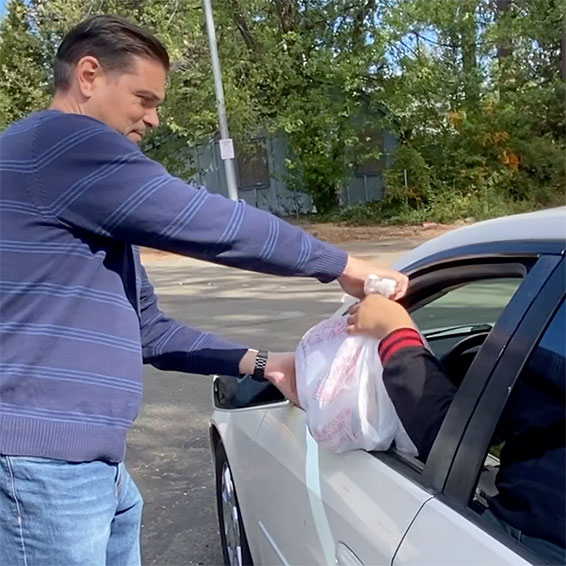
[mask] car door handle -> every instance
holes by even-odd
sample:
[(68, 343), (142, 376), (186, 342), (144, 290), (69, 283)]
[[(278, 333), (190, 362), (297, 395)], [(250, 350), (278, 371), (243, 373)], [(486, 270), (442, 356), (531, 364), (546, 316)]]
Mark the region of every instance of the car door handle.
[(337, 566), (364, 566), (363, 564), (355, 554), (348, 546), (341, 542), (339, 542), (336, 549), (336, 562)]

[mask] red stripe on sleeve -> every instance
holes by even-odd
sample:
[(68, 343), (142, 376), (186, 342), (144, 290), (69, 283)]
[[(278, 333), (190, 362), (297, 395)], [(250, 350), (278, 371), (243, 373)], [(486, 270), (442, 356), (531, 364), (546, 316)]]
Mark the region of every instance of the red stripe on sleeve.
[(423, 342), (419, 334), (415, 329), (409, 328), (404, 328), (393, 331), (380, 342), (379, 349), (379, 354), (383, 367), (393, 354), (402, 349), (408, 347), (420, 347), (424, 346)]

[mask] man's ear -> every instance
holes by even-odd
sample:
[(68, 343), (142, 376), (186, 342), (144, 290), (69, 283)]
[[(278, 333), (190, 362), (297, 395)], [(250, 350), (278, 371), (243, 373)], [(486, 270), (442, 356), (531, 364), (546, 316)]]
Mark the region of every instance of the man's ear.
[(75, 76), (81, 94), (86, 98), (91, 98), (97, 83), (100, 79), (103, 73), (103, 70), (98, 60), (92, 56), (83, 56), (77, 63), (75, 70)]

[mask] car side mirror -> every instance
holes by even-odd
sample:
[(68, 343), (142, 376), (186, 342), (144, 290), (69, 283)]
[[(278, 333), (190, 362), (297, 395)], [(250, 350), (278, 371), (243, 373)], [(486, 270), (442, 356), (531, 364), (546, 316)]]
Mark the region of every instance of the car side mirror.
[(283, 402), (287, 399), (273, 384), (266, 380), (259, 381), (253, 380), (249, 374), (242, 377), (224, 376), (214, 376), (213, 385), (213, 401), (215, 408), (223, 410), (229, 410), (246, 408), (263, 405)]

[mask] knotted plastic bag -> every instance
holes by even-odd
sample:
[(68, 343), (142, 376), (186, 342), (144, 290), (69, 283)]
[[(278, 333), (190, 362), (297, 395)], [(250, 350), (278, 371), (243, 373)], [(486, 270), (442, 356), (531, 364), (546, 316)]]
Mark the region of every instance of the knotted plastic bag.
[[(383, 383), (383, 369), (378, 353), (379, 341), (371, 337), (347, 335), (347, 316), (334, 316), (312, 327), (302, 338), (295, 352), (296, 380), (298, 397), (302, 408), (306, 411), (307, 425), (311, 434), (318, 444), (335, 453), (358, 449), (383, 451), (388, 449), (394, 440), (397, 450), (412, 455), (418, 454), (416, 448), (403, 427)], [(383, 294), (390, 294), (396, 288), (374, 276), (369, 277), (365, 287), (366, 293), (377, 290)]]

